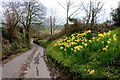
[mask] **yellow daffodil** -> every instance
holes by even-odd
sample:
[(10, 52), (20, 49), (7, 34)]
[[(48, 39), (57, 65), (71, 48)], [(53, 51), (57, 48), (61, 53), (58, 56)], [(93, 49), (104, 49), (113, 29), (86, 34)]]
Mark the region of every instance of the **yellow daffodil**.
[(104, 41), (101, 42), (104, 43)]
[(92, 41), (93, 40), (89, 40), (90, 44)]
[(99, 39), (96, 40), (99, 41)]
[(90, 68), (89, 70), (86, 72), (90, 72)]
[(64, 49), (65, 51), (67, 50), (65, 49)]
[(88, 39), (83, 40), (86, 42), (87, 40)]
[(107, 51), (107, 48), (103, 48), (104, 51)]
[(115, 38), (117, 37), (115, 33), (113, 36), (114, 41), (118, 40)]
[(74, 40), (78, 42), (81, 40)]
[(81, 43), (84, 44), (84, 42)]
[(111, 41), (111, 39), (108, 40)]
[(88, 73), (91, 74), (95, 73), (95, 71), (93, 70)]
[(104, 37), (104, 35), (102, 34), (97, 34), (99, 35), (97, 36)]
[(80, 48), (83, 48), (83, 46), (79, 45)]
[(73, 51), (76, 52), (76, 50)]
[(105, 33), (103, 33), (104, 37), (107, 36), (107, 33), (103, 32)]
[(57, 44), (54, 44), (54, 46), (57, 46)]
[(106, 47), (107, 48), (108, 48), (107, 44)]
[(111, 33), (111, 31), (107, 32), (110, 33)]
[(87, 69), (84, 69), (84, 71), (87, 71)]
[(87, 46), (86, 42), (84, 45), (85, 46)]
[(73, 50), (73, 48), (70, 49)]
[(107, 33), (108, 36), (110, 36), (110, 33)]
[(60, 49), (63, 49), (63, 47), (60, 47)]
[(95, 38), (96, 37), (91, 38), (94, 40)]
[(107, 43), (110, 44), (110, 41), (108, 39)]
[(114, 38), (112, 38), (116, 41), (118, 39)]
[(91, 30), (86, 31), (89, 32), (91, 32)]

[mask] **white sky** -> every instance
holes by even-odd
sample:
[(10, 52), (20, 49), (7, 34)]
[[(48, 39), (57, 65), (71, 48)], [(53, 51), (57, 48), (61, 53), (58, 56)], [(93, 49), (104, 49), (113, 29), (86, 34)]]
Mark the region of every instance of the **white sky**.
[[(62, 4), (64, 4), (65, 0), (40, 0), (48, 9), (49, 11), (52, 7), (52, 9), (56, 10), (57, 14), (56, 12), (57, 16), (58, 17), (63, 18), (61, 19), (65, 21), (66, 13), (65, 9), (64, 9), (57, 3), (60, 2)], [(109, 15), (111, 11), (111, 8), (117, 8), (118, 7), (118, 3), (120, 0), (102, 0), (104, 3), (103, 12), (104, 12), (106, 13), (102, 13), (106, 15), (104, 16), (101, 14), (99, 18), (100, 21), (102, 22), (106, 20), (106, 19), (110, 19), (110, 16)], [(79, 12), (81, 13), (77, 16), (84, 16), (84, 12)], [(82, 0), (80, 1), (86, 2), (90, 0), (88, 0)], [(77, 0), (77, 4), (81, 2), (79, 1), (81, 0)], [(76, 0), (72, 0), (70, 1), (74, 1)]]
[[(64, 4), (66, 0), (37, 0), (40, 1), (47, 9), (47, 16), (50, 16), (51, 14), (51, 8), (53, 11), (54, 16), (56, 16), (56, 18), (62, 22), (63, 23), (64, 23), (66, 15), (66, 10), (61, 7), (58, 3), (59, 2), (62, 4)], [(103, 13), (100, 15), (99, 20), (100, 21), (105, 21), (106, 19), (110, 19), (109, 13), (111, 12), (111, 8), (115, 8), (118, 7), (118, 3), (120, 0), (102, 0), (104, 3), (103, 12), (106, 12), (104, 14), (106, 15), (104, 16), (102, 15)], [(15, 1), (22, 1), (20, 0), (0, 0), (0, 2)], [(84, 12), (82, 11), (80, 11), (79, 15), (76, 16), (83, 17), (84, 16)], [(76, 4), (80, 3), (80, 0), (77, 0)], [(1, 4), (0, 6), (0, 12), (2, 9)], [(82, 1), (86, 2), (89, 0), (83, 0)], [(74, 1), (76, 0), (72, 0), (70, 1)], [(25, 0), (27, 1), (29, 1), (27, 0)], [(32, 0), (29, 0), (30, 1)]]

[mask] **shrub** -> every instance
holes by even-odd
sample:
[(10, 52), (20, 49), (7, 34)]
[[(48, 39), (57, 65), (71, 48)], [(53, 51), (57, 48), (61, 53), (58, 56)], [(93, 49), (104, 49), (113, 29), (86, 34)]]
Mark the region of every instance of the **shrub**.
[[(25, 34), (23, 34), (22, 30), (24, 29), (22, 28), (16, 27), (14, 31), (14, 34), (12, 35), (9, 34), (9, 29), (10, 28), (6, 27), (2, 29), (3, 34), (2, 39), (2, 57), (4, 57), (9, 56), (18, 52), (20, 52), (24, 50), (26, 50), (26, 41), (25, 43), (26, 39)], [(10, 41), (9, 37), (11, 36), (11, 40), (13, 41)], [(18, 30), (21, 29), (21, 31)]]

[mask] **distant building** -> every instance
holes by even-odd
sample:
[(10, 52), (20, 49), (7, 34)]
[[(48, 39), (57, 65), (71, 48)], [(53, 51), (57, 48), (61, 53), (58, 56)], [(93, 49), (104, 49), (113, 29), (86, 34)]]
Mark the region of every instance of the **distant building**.
[(4, 25), (0, 24), (0, 28), (4, 27), (2, 26)]
[(6, 24), (4, 23), (0, 23), (0, 28), (5, 27)]

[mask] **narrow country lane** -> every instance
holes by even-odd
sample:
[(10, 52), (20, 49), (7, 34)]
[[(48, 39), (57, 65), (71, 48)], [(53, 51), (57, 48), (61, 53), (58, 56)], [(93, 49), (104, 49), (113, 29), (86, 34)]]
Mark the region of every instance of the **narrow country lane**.
[[(50, 80), (51, 76), (50, 78), (50, 73), (45, 62), (43, 56), (44, 58), (45, 51), (44, 53), (44, 48), (40, 47), (41, 46), (34, 45), (32, 49), (21, 55), (10, 61), (2, 66), (2, 78), (49, 78)], [(25, 66), (26, 65), (28, 66)]]
[(42, 47), (38, 47), (38, 49), (34, 56), (33, 55), (32, 62), (31, 61), (30, 65), (27, 70), (28, 70), (26, 76), (25, 74), (25, 78), (50, 78), (50, 74), (49, 76), (50, 73), (48, 69), (44, 60), (44, 56), (45, 52), (43, 48)]

